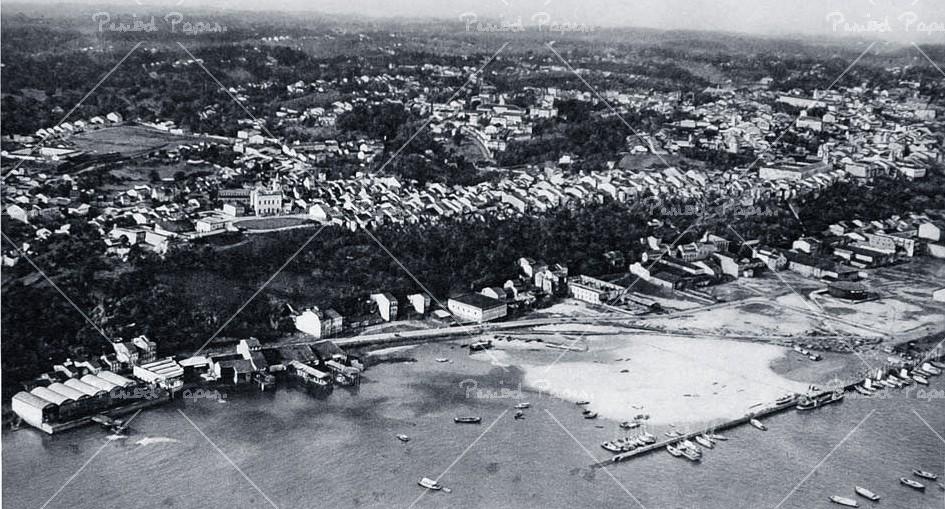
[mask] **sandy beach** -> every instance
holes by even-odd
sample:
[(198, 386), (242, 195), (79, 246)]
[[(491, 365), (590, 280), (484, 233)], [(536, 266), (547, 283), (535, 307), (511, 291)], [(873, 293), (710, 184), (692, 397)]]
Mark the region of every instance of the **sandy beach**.
[(539, 393), (571, 401), (590, 400), (588, 407), (604, 418), (620, 421), (629, 420), (640, 414), (647, 414), (652, 425), (695, 425), (742, 415), (758, 402), (771, 402), (788, 392), (805, 392), (809, 383), (790, 380), (777, 374), (770, 365), (788, 353), (788, 349), (770, 345), (710, 339), (680, 338), (643, 334), (628, 334), (615, 336), (586, 336), (591, 351), (584, 353), (549, 350), (538, 358), (533, 354), (526, 355), (522, 349), (498, 345), (491, 355), (477, 354), (473, 357), (492, 364), (515, 365), (524, 370), (524, 386)]

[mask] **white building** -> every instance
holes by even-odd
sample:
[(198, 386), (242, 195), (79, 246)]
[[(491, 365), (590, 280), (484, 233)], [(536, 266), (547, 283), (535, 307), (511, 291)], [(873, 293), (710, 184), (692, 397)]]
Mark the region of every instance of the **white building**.
[(507, 315), (507, 307), (506, 303), (483, 295), (470, 293), (449, 299), (447, 306), (451, 313), (461, 321), (466, 322), (473, 322), (480, 323), (498, 319)]
[(137, 378), (147, 383), (157, 385), (173, 393), (178, 390), (183, 386), (183, 380), (184, 370), (176, 361), (169, 357), (164, 359), (141, 365), (134, 366), (133, 371), (133, 375)]

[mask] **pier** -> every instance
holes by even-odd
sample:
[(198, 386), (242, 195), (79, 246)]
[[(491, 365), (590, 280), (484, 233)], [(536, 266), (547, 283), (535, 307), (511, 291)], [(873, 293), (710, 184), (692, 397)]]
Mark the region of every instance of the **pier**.
[(690, 440), (700, 435), (733, 428), (748, 423), (751, 419), (767, 417), (795, 407), (798, 403), (794, 400), (787, 403), (769, 406), (757, 411), (749, 413), (741, 417), (720, 423), (704, 430), (686, 433), (681, 436), (659, 440), (655, 443), (626, 452), (617, 454), (605, 461), (598, 462), (596, 466), (606, 466), (610, 464), (617, 463), (658, 450), (662, 450), (668, 445), (672, 445), (686, 440)]
[[(797, 397), (789, 402), (769, 405), (757, 411), (750, 412), (741, 417), (719, 423), (701, 430), (687, 433), (677, 437), (672, 437), (626, 452), (617, 454), (606, 460), (595, 463), (594, 467), (602, 467), (631, 459), (646, 454), (655, 450), (665, 449), (667, 445), (674, 445), (685, 440), (690, 440), (702, 434), (729, 429), (746, 424), (751, 420), (771, 416), (796, 407), (797, 403)], [(911, 370), (921, 366), (925, 361), (932, 360), (941, 361), (945, 356), (934, 350), (931, 355), (911, 364), (906, 368), (900, 365), (900, 369)], [(842, 385), (843, 393), (855, 391), (854, 386), (863, 384), (867, 379), (863, 379)], [(898, 370), (883, 368), (881, 372), (881, 378), (888, 377), (890, 373), (898, 375)], [(821, 391), (810, 396), (816, 397), (832, 391)]]

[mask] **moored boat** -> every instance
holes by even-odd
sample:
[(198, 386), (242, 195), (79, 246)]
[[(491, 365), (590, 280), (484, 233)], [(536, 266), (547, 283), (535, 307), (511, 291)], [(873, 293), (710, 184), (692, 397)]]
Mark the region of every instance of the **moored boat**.
[(854, 390), (860, 394), (865, 396), (869, 396), (873, 394), (874, 393), (870, 390), (860, 385), (854, 385)]
[(835, 391), (822, 393), (814, 396), (809, 396), (805, 395), (800, 398), (796, 408), (801, 411), (812, 410), (828, 404), (839, 402), (843, 400), (844, 394), (842, 390)]
[(459, 417), (454, 417), (454, 423), (465, 423), (470, 424), (474, 423), (477, 424), (481, 422), (481, 417), (477, 416), (463, 416)]
[(913, 469), (913, 474), (920, 477), (931, 480), (936, 480), (938, 477), (938, 475), (933, 473), (917, 469)]
[(426, 478), (428, 477), (424, 477), (417, 481), (419, 485), (427, 489), (436, 491), (440, 490), (444, 487), (436, 481), (432, 479)]
[(760, 421), (756, 419), (753, 418), (749, 421), (751, 425), (760, 430), (765, 431), (767, 430), (767, 427)]
[(880, 496), (877, 495), (873, 492), (865, 488), (859, 486), (855, 486), (855, 492), (859, 495), (872, 501), (876, 501), (880, 500)]
[(598, 416), (599, 415), (595, 412), (589, 412), (587, 413), (586, 413), (582, 416), (586, 419), (596, 419)]
[(691, 461), (696, 462), (701, 461), (701, 453), (700, 451), (688, 448), (681, 448), (680, 451), (682, 455)]
[(925, 485), (914, 480), (903, 477), (900, 478), (900, 483), (914, 489), (921, 490), (925, 490)]
[(710, 449), (714, 447), (713, 443), (706, 437), (702, 435), (699, 435), (694, 438), (697, 443), (702, 446)]
[(614, 453), (618, 453), (623, 452), (623, 448), (610, 441), (601, 443), (601, 447), (610, 452)]
[(923, 376), (918, 374), (912, 374), (912, 379), (916, 381), (918, 383), (924, 385), (928, 385), (929, 383), (927, 379)]
[(830, 501), (836, 504), (849, 507), (860, 507), (857, 501), (849, 498), (837, 496), (829, 496)]
[(729, 439), (728, 438), (720, 434), (711, 433), (706, 435), (713, 440), (718, 441), (726, 441)]
[(683, 454), (681, 450), (677, 448), (670, 444), (666, 445), (666, 449), (671, 455), (675, 457), (679, 457)]

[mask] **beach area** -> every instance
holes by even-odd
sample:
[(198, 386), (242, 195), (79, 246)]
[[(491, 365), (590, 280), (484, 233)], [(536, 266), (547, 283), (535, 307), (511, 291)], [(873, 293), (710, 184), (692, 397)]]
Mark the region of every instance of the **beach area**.
[(655, 426), (674, 425), (696, 426), (741, 416), (760, 403), (769, 403), (788, 393), (806, 391), (809, 382), (789, 379), (772, 369), (772, 364), (792, 353), (788, 348), (751, 342), (658, 335), (636, 332), (614, 333), (615, 327), (595, 327), (577, 342), (587, 346), (586, 352), (551, 349), (539, 342), (499, 341), (492, 350), (473, 354), (471, 358), (503, 366), (513, 366), (523, 371), (523, 387), (540, 397), (553, 397), (576, 403), (588, 400), (587, 408), (610, 420), (629, 421), (641, 415), (647, 416), (647, 424)]

